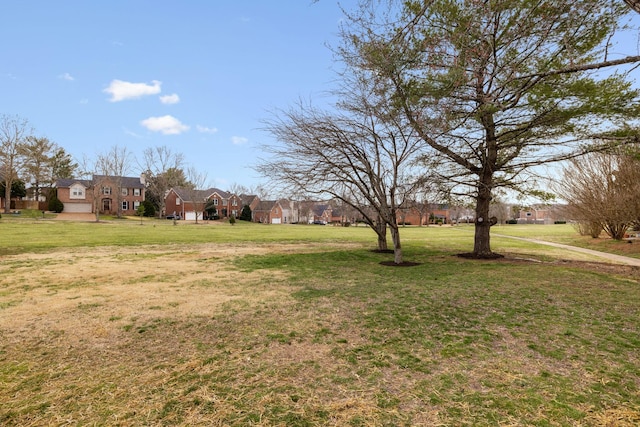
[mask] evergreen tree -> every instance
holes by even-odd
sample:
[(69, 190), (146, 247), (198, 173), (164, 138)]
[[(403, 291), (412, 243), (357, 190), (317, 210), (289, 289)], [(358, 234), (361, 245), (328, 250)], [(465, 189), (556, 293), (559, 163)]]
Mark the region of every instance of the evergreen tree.
[(238, 219), (240, 220), (247, 221), (251, 221), (252, 219), (252, 213), (251, 209), (249, 205), (244, 205), (240, 215)]

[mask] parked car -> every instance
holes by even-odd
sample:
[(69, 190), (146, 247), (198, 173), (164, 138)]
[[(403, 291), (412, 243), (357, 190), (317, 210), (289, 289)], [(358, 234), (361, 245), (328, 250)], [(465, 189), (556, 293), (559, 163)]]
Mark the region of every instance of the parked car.
[(171, 220), (175, 219), (176, 220), (180, 220), (181, 218), (180, 214), (171, 214), (166, 216), (166, 219)]

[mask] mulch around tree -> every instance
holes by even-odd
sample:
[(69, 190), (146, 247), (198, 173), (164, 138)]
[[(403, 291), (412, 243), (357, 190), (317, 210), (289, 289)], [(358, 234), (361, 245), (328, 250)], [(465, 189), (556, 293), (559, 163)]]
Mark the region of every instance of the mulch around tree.
[(385, 266), (396, 267), (411, 267), (421, 265), (421, 263), (405, 261), (401, 263), (396, 263), (393, 261), (381, 261), (380, 264)]

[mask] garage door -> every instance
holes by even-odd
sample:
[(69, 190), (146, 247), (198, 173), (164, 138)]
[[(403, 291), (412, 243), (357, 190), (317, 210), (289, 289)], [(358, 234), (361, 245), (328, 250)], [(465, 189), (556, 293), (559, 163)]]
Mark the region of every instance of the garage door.
[[(185, 220), (194, 220), (196, 219), (196, 215), (194, 211), (189, 211), (185, 213)], [(201, 218), (200, 214), (199, 217)]]
[(91, 213), (92, 211), (92, 207), (91, 203), (64, 203), (64, 205), (63, 212), (68, 213)]
[(272, 224), (281, 224), (281, 218), (273, 218), (272, 220)]

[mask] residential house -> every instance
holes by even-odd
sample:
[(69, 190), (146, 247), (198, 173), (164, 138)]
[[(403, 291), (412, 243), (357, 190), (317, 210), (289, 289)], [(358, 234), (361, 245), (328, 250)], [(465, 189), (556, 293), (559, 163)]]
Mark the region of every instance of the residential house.
[(245, 206), (250, 206), (249, 207), (251, 211), (251, 221), (254, 221), (254, 212), (256, 208), (260, 202), (260, 198), (256, 195), (247, 195), (243, 194), (239, 196), (241, 201), (241, 207), (242, 205), (240, 212), (241, 213)]
[(333, 209), (331, 205), (322, 203), (323, 204), (315, 204), (312, 209), (312, 214), (313, 214), (311, 222), (315, 223), (319, 222), (326, 223), (331, 223), (333, 218)]
[(145, 199), (145, 186), (144, 177), (127, 177), (95, 175), (91, 180), (75, 179), (60, 179), (56, 181), (57, 196), (64, 206), (63, 212), (80, 213), (92, 213), (99, 212), (105, 214), (135, 215), (139, 206)]
[(523, 209), (519, 210), (519, 214), (517, 220), (518, 223), (527, 224), (545, 224), (554, 223), (550, 215), (550, 210), (546, 207), (533, 206), (533, 207), (527, 209)]
[(265, 224), (280, 224), (284, 223), (284, 214), (285, 210), (279, 200), (265, 200), (264, 201), (260, 201), (253, 211), (253, 221)]
[(282, 215), (283, 223), (297, 223), (299, 220), (299, 213), (297, 207), (297, 203), (291, 200), (283, 199), (279, 201), (282, 208)]
[(166, 215), (175, 215), (187, 220), (196, 220), (196, 214), (198, 219), (208, 219), (208, 215), (205, 211), (205, 207), (210, 203), (215, 207), (216, 211), (215, 216), (222, 218), (226, 218), (232, 216), (238, 217), (241, 212), (243, 204), (243, 197), (216, 188), (212, 188), (204, 190), (196, 190), (180, 187), (174, 187), (169, 190), (165, 196), (165, 203)]
[(534, 206), (524, 209), (519, 210), (517, 221), (520, 224), (552, 224), (557, 221), (566, 221), (565, 214), (565, 205), (541, 205), (539, 206)]
[(413, 203), (406, 203), (398, 209), (397, 220), (399, 224), (414, 225), (443, 224), (451, 224), (451, 211), (448, 205), (435, 203), (421, 203), (415, 202)]

